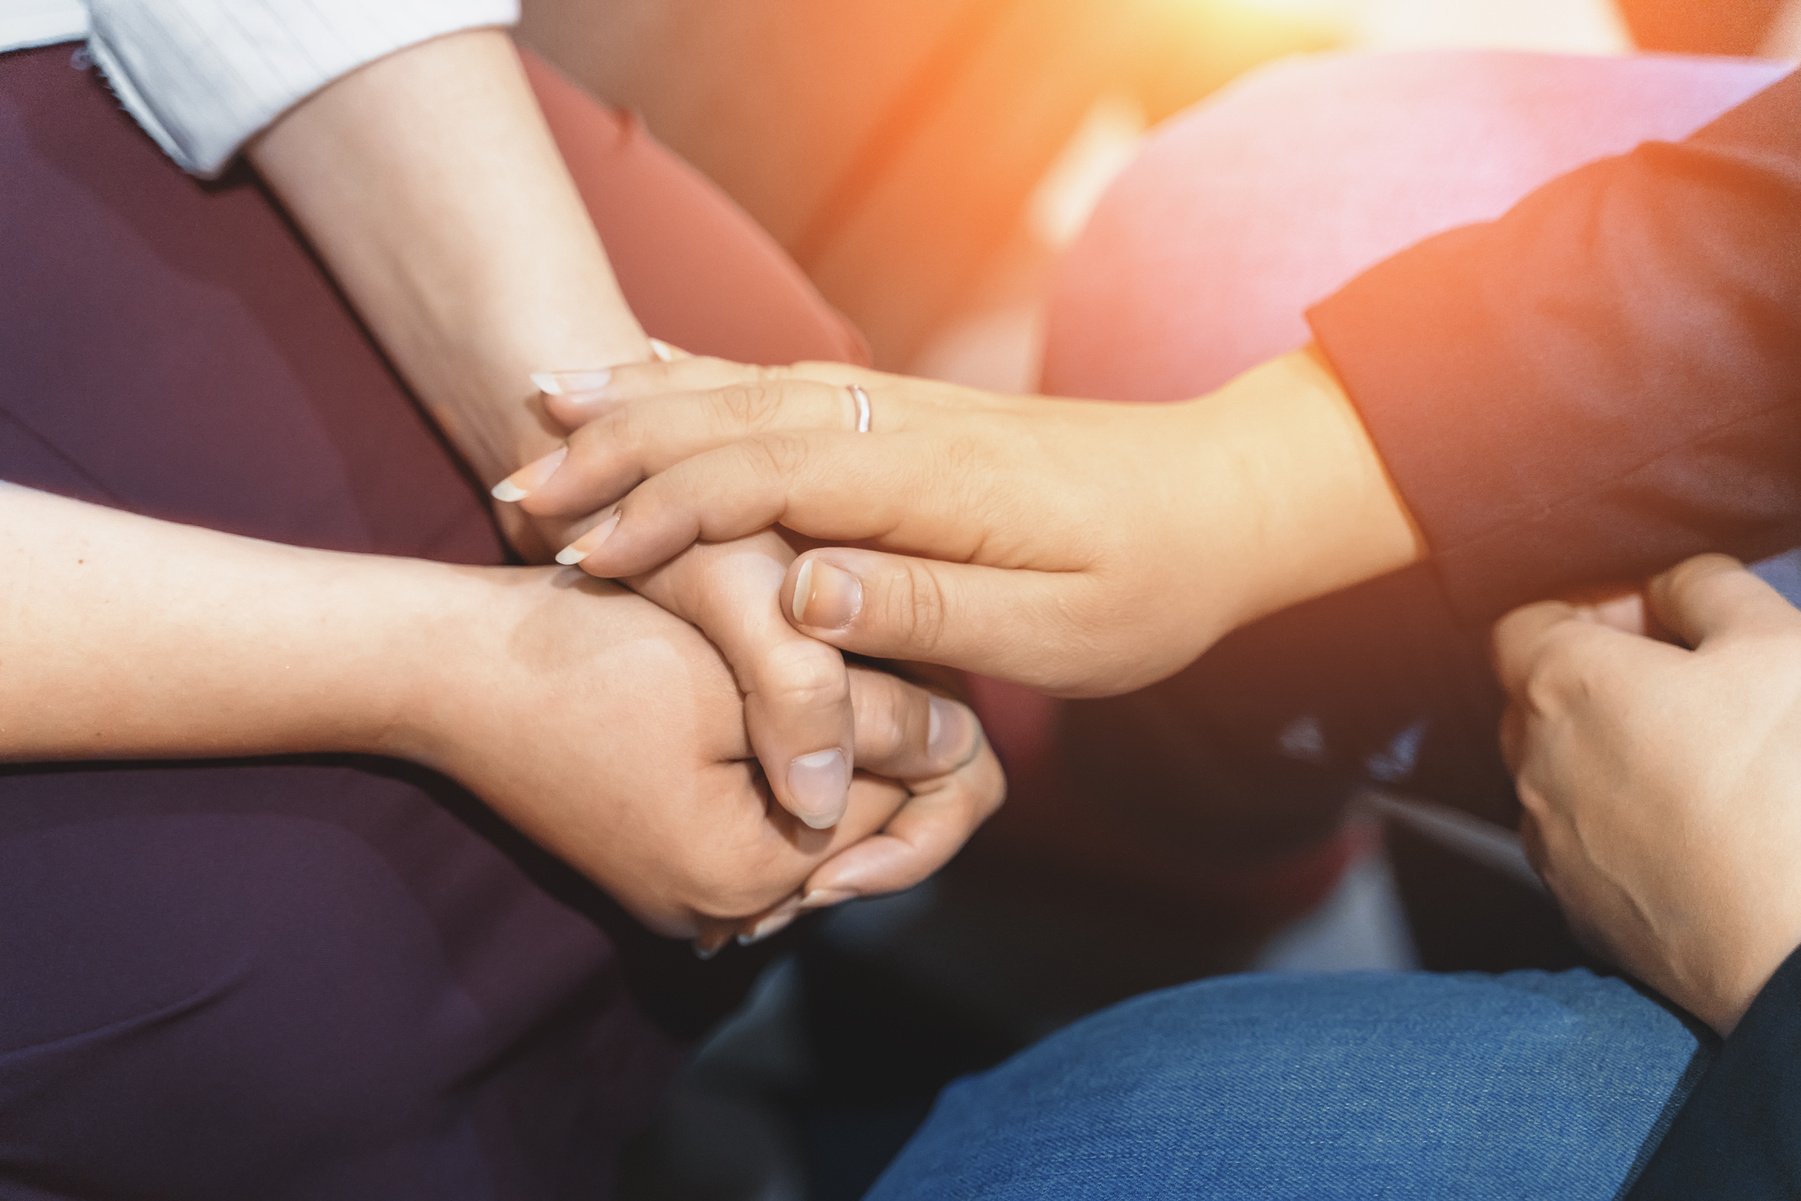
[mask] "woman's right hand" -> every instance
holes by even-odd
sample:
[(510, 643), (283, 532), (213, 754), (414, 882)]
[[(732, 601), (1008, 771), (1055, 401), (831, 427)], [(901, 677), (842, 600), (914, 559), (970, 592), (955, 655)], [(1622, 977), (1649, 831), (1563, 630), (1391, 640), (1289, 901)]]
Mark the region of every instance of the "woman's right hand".
[[(619, 367), (581, 398), (555, 398), (550, 411), (574, 429), (565, 448), (519, 472), (534, 484), (520, 506), (541, 519), (585, 517), (587, 530), (564, 558), (603, 578), (632, 578), (702, 543), (723, 543), (773, 526), (841, 545), (807, 551), (788, 569), (782, 604), (802, 632), (847, 652), (958, 667), (1070, 695), (1127, 692), (1180, 670), (1229, 630), (1273, 610), (1406, 564), (1421, 554), (1419, 539), (1341, 388), (1313, 355), (1281, 358), (1201, 400), (1174, 405), (1124, 405), (1001, 396), (829, 363), (758, 369), (700, 357)], [(871, 399), (870, 432), (858, 433), (853, 384)]]
[(914, 885), (946, 862), (1003, 798), (1002, 775), (971, 711), (880, 671), (852, 669), (859, 769), (844, 819), (831, 831), (810, 828), (773, 803), (750, 752), (739, 690), (718, 652), (690, 626), (641, 598), (567, 571), (467, 569), (438, 597), (424, 642), (429, 659), (386, 749), (432, 766), (460, 780), (521, 829), (601, 885), (650, 927), (677, 937), (753, 928), (758, 916), (792, 917), (806, 893), (841, 900)]

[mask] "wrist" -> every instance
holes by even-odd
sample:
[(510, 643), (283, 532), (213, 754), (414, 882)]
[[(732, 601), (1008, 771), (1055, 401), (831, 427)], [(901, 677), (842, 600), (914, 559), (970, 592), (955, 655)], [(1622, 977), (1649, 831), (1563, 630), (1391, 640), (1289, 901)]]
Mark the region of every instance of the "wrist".
[(269, 706), (269, 729), (245, 752), (378, 754), (412, 758), (421, 712), (435, 694), (433, 671), (445, 645), (454, 645), (458, 632), (441, 617), (439, 598), (459, 585), (461, 573), (474, 570), (420, 560), (282, 548), (273, 551), (292, 560), (287, 572), (265, 565), (268, 591), (286, 593), (285, 612), (268, 613), (263, 670), (254, 673), (249, 685), (265, 698), (241, 703)]
[(510, 587), (539, 572), (513, 568), (475, 567), (410, 560), (384, 562), (381, 599), (369, 621), (367, 669), (359, 673), (355, 737), (360, 751), (401, 759), (450, 772), (452, 752), (470, 737), (469, 706), (482, 703), (497, 664), (507, 656), (505, 638), (489, 638), (489, 631), (511, 624), (506, 619)]
[(540, 279), (525, 291), (491, 286), (464, 311), (439, 315), (428, 335), (434, 349), (421, 356), (437, 364), (431, 379), (420, 381), (419, 392), (463, 458), (484, 484), (491, 484), (551, 450), (567, 435), (544, 411), (531, 378), (535, 372), (602, 368), (650, 359), (649, 341), (636, 325), (575, 296), (550, 294)]
[[(1233, 625), (1241, 625), (1284, 608), (1408, 566), (1426, 557), (1426, 544), (1343, 387), (1322, 359), (1307, 349), (1269, 361), (1190, 405), (1199, 444), (1215, 457), (1212, 467), (1226, 483), (1227, 503), (1237, 506), (1228, 519), (1242, 541), (1235, 559), (1243, 566), (1242, 609)], [(1196, 496), (1209, 506), (1220, 504), (1218, 488)]]

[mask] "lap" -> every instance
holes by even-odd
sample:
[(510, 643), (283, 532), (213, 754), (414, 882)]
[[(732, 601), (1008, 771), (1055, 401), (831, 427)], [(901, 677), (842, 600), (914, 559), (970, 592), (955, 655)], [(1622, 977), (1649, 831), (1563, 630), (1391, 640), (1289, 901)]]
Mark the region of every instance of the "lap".
[(871, 1201), (953, 1196), (987, 1201), (1128, 1198), (1139, 1201), (1197, 1197), (1279, 1199), (1484, 1197), (1568, 1201), (1613, 1198), (1657, 1139), (1707, 1052), (1683, 1021), (1620, 981), (1579, 972), (1488, 977), (1410, 974), (1233, 978), (1145, 996), (1075, 1024), (1000, 1068), (949, 1088), (922, 1129), (871, 1194)]
[[(89, 1196), (137, 1195), (146, 1180), (183, 1197), (478, 1197), (573, 1190), (604, 1196), (613, 1156), (672, 1067), (682, 1041), (738, 998), (747, 971), (701, 971), (685, 948), (650, 938), (602, 895), (493, 819), (473, 797), (433, 774), (371, 761), (0, 768), (0, 1193), (40, 1180)], [(204, 187), (173, 168), (63, 46), (0, 58), (0, 479), (150, 514), (303, 545), (494, 564), (506, 558), (483, 499), (270, 199), (244, 178)], [(741, 213), (617, 114), (534, 67), (561, 140), (588, 195), (619, 173), (596, 219), (653, 331), (696, 348), (773, 359), (853, 354), (855, 338)], [(681, 254), (650, 240), (653, 213), (689, 215), (697, 226)], [(696, 290), (697, 255), (718, 288)]]

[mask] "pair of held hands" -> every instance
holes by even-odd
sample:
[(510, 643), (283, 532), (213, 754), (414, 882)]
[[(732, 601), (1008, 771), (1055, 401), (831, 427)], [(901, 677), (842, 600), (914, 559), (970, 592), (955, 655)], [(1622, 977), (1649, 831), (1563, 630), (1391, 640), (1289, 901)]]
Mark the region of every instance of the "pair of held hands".
[[(627, 580), (708, 630), (755, 702), (759, 655), (819, 662), (816, 647), (973, 670), (1073, 696), (1121, 693), (1179, 671), (1227, 631), (1306, 590), (1277, 574), (1295, 568), (1262, 539), (1281, 524), (1283, 499), (1257, 477), (1269, 447), (1248, 454), (1210, 401), (1145, 407), (1009, 398), (823, 363), (776, 370), (686, 358), (547, 379), (546, 409), (573, 432), (564, 447), (517, 472), (499, 491), (540, 522), (571, 535), (561, 559), (601, 578)], [(1528, 850), (1578, 932), (1617, 962), (1723, 1032), (1801, 938), (1801, 888), (1791, 882), (1801, 851), (1801, 613), (1733, 561), (1714, 556), (1687, 562), (1631, 597), (1602, 606), (1535, 604), (1506, 617), (1495, 630), (1496, 667), (1511, 700), (1502, 743), (1520, 788)], [(998, 778), (985, 754), (965, 763), (958, 799), (927, 813), (901, 809), (915, 836), (863, 844), (884, 865), (833, 896), (905, 886), (947, 859), (999, 801)], [(702, 596), (717, 565), (737, 554), (760, 557), (787, 621), (721, 637)], [(862, 724), (833, 726), (811, 692), (772, 692), (748, 708), (755, 750), (777, 779), (790, 749), (831, 727), (841, 747)], [(853, 383), (875, 398), (872, 432), (857, 433)], [(827, 545), (796, 556), (770, 531), (776, 526)], [(814, 814), (804, 788), (776, 788), (785, 806)], [(958, 748), (979, 744), (972, 720), (959, 709)], [(1313, 370), (1298, 357), (1277, 373)]]

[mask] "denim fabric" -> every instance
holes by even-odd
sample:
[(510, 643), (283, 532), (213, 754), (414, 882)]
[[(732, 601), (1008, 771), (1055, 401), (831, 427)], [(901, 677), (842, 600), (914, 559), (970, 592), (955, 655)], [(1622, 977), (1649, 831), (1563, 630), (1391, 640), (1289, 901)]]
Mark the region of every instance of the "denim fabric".
[(1585, 1201), (1619, 1196), (1711, 1053), (1684, 1021), (1622, 981), (1572, 972), (1474, 976), (1366, 974), (1320, 977), (1251, 976), (1204, 982), (1138, 998), (1076, 1024), (989, 1073), (948, 1088), (922, 1129), (871, 1192), (867, 1201), (1068, 1201), (1210, 1199)]

